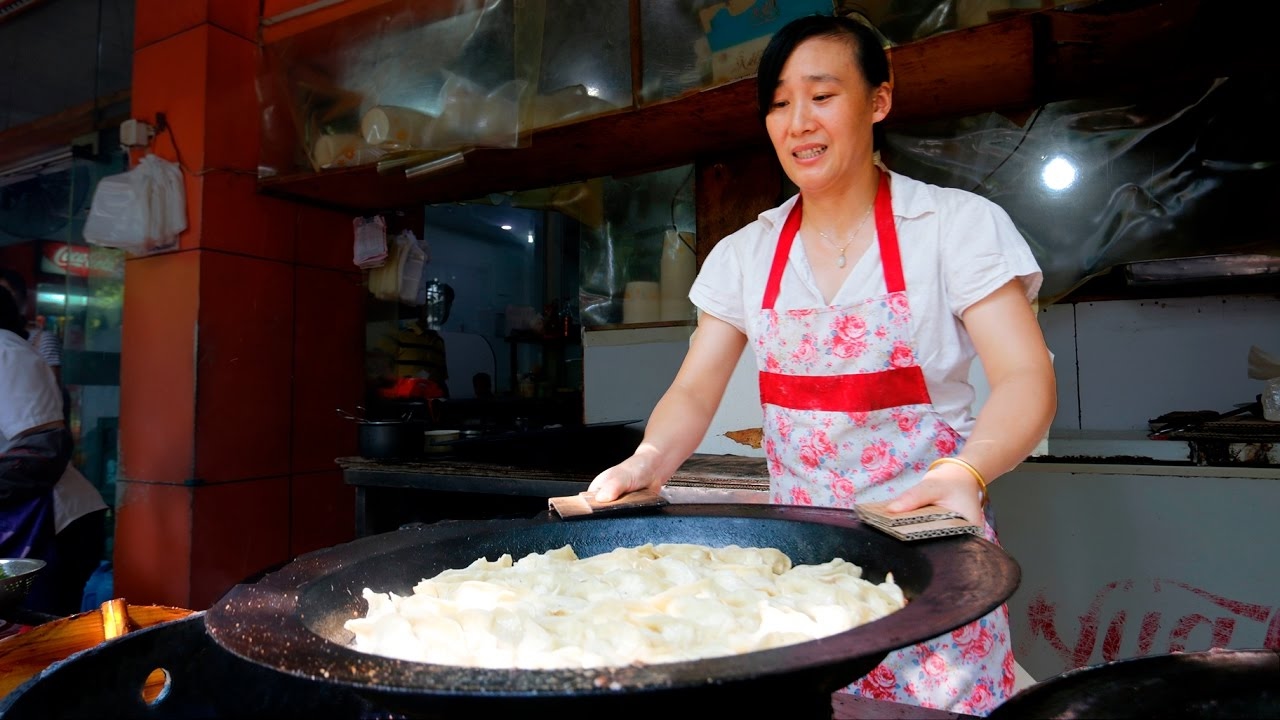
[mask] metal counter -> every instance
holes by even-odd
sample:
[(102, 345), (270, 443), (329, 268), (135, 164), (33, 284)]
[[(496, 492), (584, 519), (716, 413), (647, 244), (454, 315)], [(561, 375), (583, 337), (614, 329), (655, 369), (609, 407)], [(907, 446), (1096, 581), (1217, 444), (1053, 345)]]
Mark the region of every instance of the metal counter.
[[(581, 493), (604, 467), (567, 457), (556, 459), (538, 458), (528, 461), (489, 462), (475, 457), (445, 457), (399, 462), (377, 461), (356, 457), (338, 458), (345, 482), (356, 489), (356, 533), (358, 537), (390, 531), (409, 523), (472, 519), (530, 517), (547, 510), (547, 498)], [(768, 479), (764, 459), (727, 455), (693, 455), (674, 475), (663, 493), (673, 502), (766, 502)]]

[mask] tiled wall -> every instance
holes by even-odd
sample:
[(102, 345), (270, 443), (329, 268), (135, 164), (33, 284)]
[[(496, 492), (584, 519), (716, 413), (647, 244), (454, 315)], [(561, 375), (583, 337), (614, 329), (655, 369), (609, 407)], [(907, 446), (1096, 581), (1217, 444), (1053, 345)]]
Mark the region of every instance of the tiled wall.
[(1049, 307), (1042, 315), (1042, 326), (1055, 359), (1059, 388), (1059, 407), (1054, 429), (1117, 430), (1147, 430), (1147, 420), (1174, 410), (1232, 410), (1236, 404), (1250, 402), (1262, 389), (1262, 382), (1247, 377), (1247, 355), (1252, 344), (1272, 353), (1280, 353), (1280, 298), (1261, 296), (1217, 296), (1158, 300), (1093, 302)]

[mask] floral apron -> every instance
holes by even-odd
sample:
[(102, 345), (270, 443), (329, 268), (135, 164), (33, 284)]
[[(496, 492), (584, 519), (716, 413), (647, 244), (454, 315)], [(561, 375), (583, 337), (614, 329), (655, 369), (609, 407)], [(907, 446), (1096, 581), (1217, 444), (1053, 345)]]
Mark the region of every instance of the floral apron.
[[(749, 320), (759, 368), (771, 498), (773, 503), (850, 508), (856, 503), (890, 500), (918, 482), (934, 459), (957, 454), (964, 440), (933, 408), (914, 348), (908, 303), (887, 174), (881, 173), (875, 204), (876, 229), (888, 294), (850, 305), (777, 311), (774, 306), (802, 214), (799, 199), (786, 220), (775, 252), (760, 312)], [(846, 690), (864, 697), (984, 716), (1012, 694), (1014, 679), (1007, 607), (1003, 605), (981, 619), (945, 635), (889, 654), (881, 665)], [(995, 534), (988, 522), (986, 537), (995, 542)]]

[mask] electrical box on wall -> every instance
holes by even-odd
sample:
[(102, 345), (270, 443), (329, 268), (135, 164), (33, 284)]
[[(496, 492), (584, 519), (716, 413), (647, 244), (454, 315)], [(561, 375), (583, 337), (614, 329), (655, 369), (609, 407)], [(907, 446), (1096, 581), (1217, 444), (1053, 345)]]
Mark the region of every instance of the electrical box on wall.
[(147, 147), (156, 134), (155, 128), (145, 122), (134, 119), (130, 119), (123, 122), (120, 127), (120, 143), (126, 147)]

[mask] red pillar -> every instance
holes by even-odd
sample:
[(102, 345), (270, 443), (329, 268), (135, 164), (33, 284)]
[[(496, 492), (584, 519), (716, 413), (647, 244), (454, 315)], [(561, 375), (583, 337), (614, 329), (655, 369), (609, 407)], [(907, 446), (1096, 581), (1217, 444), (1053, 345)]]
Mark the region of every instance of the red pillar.
[(154, 153), (183, 163), (189, 226), (176, 249), (126, 261), (121, 390), (121, 454), (114, 567), (117, 595), (135, 603), (158, 603), (203, 610), (244, 577), (305, 552), (349, 539), (353, 532), (353, 492), (343, 484), (333, 458), (354, 452), (355, 430), (340, 421), (332, 408), (354, 406), (360, 396), (364, 337), (361, 276), (351, 263), (350, 217), (303, 207), (256, 193), (260, 117), (255, 90), (259, 0), (137, 0), (132, 107), (134, 117), (151, 122), (162, 112), (170, 129), (156, 137)]

